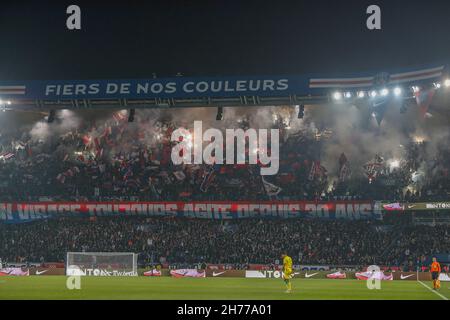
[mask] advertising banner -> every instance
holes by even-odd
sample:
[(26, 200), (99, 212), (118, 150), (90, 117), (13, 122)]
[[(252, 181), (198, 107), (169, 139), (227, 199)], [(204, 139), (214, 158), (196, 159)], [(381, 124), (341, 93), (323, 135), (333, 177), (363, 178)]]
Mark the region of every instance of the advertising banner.
[(355, 273), (356, 278), (360, 280), (385, 280), (389, 281), (393, 280), (393, 276), (392, 274), (388, 275), (386, 275), (381, 271), (377, 271), (379, 272), (359, 272)]
[(14, 267), (10, 267), (8, 268), (4, 268), (0, 269), (0, 276), (29, 276), (29, 270), (27, 269), (18, 268)]
[(431, 202), (409, 203), (398, 203), (400, 202), (393, 203), (383, 204), (383, 209), (387, 211), (411, 211), (434, 210), (449, 210), (450, 208), (450, 201), (447, 201), (443, 202)]
[(341, 272), (337, 271), (339, 272), (330, 273), (332, 274), (328, 274), (325, 276), (329, 279), (346, 279), (346, 273)]
[(67, 267), (66, 271), (66, 275), (69, 276), (138, 276), (138, 273), (133, 271), (128, 271), (115, 269), (95, 268), (85, 268), (79, 267), (75, 265), (71, 265)]
[(235, 277), (244, 278), (245, 276), (245, 270), (206, 270), (206, 277)]
[(446, 273), (440, 273), (439, 278), (440, 281), (445, 282), (450, 282), (450, 275)]
[(213, 201), (209, 202), (86, 202), (46, 202), (24, 203), (0, 203), (0, 221), (8, 223), (26, 222), (41, 219), (47, 219), (59, 216), (104, 216), (108, 215), (125, 216), (167, 216), (212, 219), (222, 220), (229, 219), (254, 218), (314, 218), (355, 220), (382, 219), (381, 208), (378, 202), (368, 201), (346, 201), (326, 202), (304, 201), (266, 202), (244, 202)]
[[(283, 274), (283, 272), (282, 271), (274, 270), (246, 270), (245, 273), (245, 277), (248, 278), (273, 278), (277, 279), (282, 278)], [(297, 272), (292, 273), (292, 277), (297, 277), (301, 273)]]
[(204, 270), (190, 269), (179, 269), (175, 270), (171, 270), (170, 273), (171, 276), (176, 278), (189, 277), (198, 278), (202, 278), (206, 277), (206, 273)]
[(314, 74), (292, 75), (240, 76), (218, 77), (186, 77), (182, 76), (169, 78), (130, 79), (67, 80), (23, 81), (0, 81), (0, 94), (3, 98), (16, 99), (68, 100), (73, 99), (165, 99), (180, 98), (184, 99), (195, 98), (233, 97), (250, 96), (271, 97), (295, 95), (307, 95), (328, 92), (333, 89), (350, 89), (357, 90), (376, 86), (382, 81), (387, 84), (392, 85), (403, 83), (418, 83), (428, 80), (442, 77), (446, 66), (436, 64), (413, 69), (392, 70), (392, 73), (383, 72), (378, 74), (369, 72), (320, 75)]
[(161, 270), (153, 269), (145, 272), (143, 272), (143, 276), (158, 276), (156, 277), (162, 276), (162, 272)]
[(30, 268), (29, 271), (29, 275), (41, 276), (60, 275), (66, 275), (65, 268), (46, 268), (40, 267), (38, 268)]

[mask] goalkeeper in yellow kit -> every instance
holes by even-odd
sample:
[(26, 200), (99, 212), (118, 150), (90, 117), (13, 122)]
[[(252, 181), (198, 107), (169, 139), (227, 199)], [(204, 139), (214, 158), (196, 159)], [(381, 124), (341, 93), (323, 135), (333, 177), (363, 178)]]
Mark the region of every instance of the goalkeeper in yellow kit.
[(282, 268), (283, 274), (283, 279), (286, 285), (286, 293), (290, 293), (292, 289), (291, 279), (293, 274), (292, 265), (292, 258), (290, 257), (285, 253), (283, 253), (281, 257), (282, 257), (283, 261), (283, 270)]

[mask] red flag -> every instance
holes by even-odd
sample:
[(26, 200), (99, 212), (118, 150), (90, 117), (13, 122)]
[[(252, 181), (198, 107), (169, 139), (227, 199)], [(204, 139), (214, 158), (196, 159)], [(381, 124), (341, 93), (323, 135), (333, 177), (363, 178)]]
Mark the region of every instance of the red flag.
[(91, 140), (91, 137), (88, 135), (84, 135), (82, 139), (84, 144), (85, 145), (86, 145), (90, 144)]
[(432, 102), (434, 95), (435, 91), (434, 87), (430, 89), (426, 90), (420, 90), (414, 93), (416, 100), (418, 106), (419, 106), (421, 113), (422, 117), (426, 117), (425, 116)]

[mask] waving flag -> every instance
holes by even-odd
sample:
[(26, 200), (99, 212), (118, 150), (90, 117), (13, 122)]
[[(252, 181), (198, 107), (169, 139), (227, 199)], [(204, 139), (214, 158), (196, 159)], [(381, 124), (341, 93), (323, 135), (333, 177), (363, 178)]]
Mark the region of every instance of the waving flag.
[(173, 175), (178, 179), (176, 180), (183, 181), (186, 177), (186, 176), (183, 171), (175, 171), (174, 173), (173, 171)]
[(375, 118), (379, 126), (380, 126), (382, 121), (384, 117), (384, 115), (387, 109), (388, 104), (390, 100), (389, 98), (381, 98), (383, 99), (378, 99), (375, 101), (374, 102), (372, 106), (372, 114)]
[(425, 116), (432, 102), (434, 95), (435, 91), (434, 87), (430, 89), (426, 90), (420, 90), (414, 93), (416, 100), (418, 106), (419, 106), (422, 117), (426, 117)]
[(261, 176), (265, 191), (268, 196), (275, 196), (279, 194), (282, 190), (283, 189), (273, 184), (266, 181), (263, 176)]
[(214, 179), (215, 175), (218, 170), (220, 166), (215, 164), (213, 165), (211, 165), (208, 170), (204, 175), (202, 182), (200, 186), (200, 190), (203, 192), (206, 192), (211, 183)]
[(375, 159), (367, 163), (363, 166), (370, 181), (375, 178), (376, 178), (379, 172), (383, 169), (384, 165), (384, 159), (378, 155), (375, 155)]
[(313, 161), (309, 175), (308, 179), (311, 181), (312, 181), (317, 177), (321, 178), (325, 178), (327, 174), (327, 172), (326, 168), (321, 165), (320, 162), (321, 161)]
[(351, 172), (349, 167), (347, 158), (344, 153), (342, 153), (339, 159), (339, 181), (343, 182), (349, 178)]
[(0, 159), (7, 160), (13, 158), (15, 155), (14, 154), (9, 152), (5, 152), (5, 153), (0, 154)]

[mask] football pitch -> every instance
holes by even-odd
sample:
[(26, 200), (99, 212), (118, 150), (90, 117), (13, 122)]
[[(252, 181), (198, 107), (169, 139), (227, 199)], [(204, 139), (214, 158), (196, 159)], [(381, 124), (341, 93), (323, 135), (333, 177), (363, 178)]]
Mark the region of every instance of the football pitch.
[(412, 300), (448, 300), (450, 296), (450, 284), (443, 282), (440, 290), (436, 293), (431, 290), (430, 283), (411, 281), (382, 281), (380, 290), (369, 290), (366, 286), (366, 282), (358, 280), (300, 279), (293, 279), (293, 292), (289, 294), (284, 292), (284, 283), (279, 279), (212, 278), (174, 278), (164, 277), (160, 278), (132, 277), (82, 277), (80, 290), (70, 290), (66, 288), (66, 276), (31, 276), (29, 277), (0, 277), (0, 300), (13, 299), (97, 299), (101, 300), (114, 299), (124, 300), (129, 299), (137, 300), (142, 299), (193, 300), (294, 300)]

